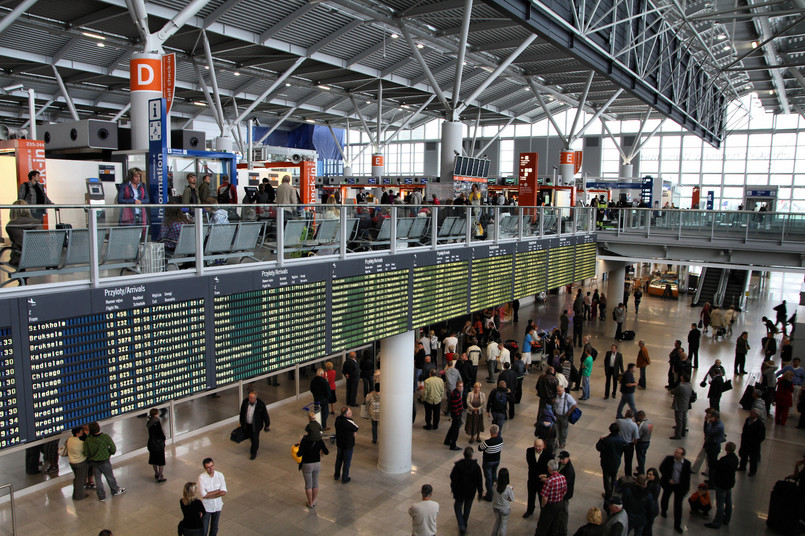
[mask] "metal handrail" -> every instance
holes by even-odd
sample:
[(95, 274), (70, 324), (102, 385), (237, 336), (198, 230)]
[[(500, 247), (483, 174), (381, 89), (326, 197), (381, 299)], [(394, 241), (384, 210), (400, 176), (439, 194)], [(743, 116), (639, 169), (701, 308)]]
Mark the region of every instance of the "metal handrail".
[(12, 536), (16, 536), (17, 532), (16, 527), (16, 515), (14, 497), (14, 489), (11, 483), (0, 485), (0, 489), (7, 488), (9, 489), (9, 497), (11, 512)]

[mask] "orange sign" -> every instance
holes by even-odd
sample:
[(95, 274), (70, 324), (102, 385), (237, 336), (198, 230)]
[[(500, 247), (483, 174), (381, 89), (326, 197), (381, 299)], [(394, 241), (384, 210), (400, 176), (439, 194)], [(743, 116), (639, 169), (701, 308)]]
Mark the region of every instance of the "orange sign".
[(175, 53), (162, 55), (162, 60), (161, 64), (162, 68), (162, 90), (163, 96), (166, 100), (166, 113), (170, 113), (174, 97), (176, 73), (176, 58)]
[(571, 151), (561, 151), (560, 156), (560, 165), (565, 164), (573, 165), (575, 162), (575, 152)]
[(522, 206), (537, 206), (538, 183), (537, 181), (538, 161), (538, 153), (520, 153), (519, 168), (519, 187), (518, 204)]
[(315, 203), (316, 195), (316, 180), (316, 162), (304, 161), (300, 164), (300, 195), (302, 204), (311, 204)]
[(580, 170), (582, 165), (582, 161), (583, 153), (582, 151), (575, 151), (574, 158), (574, 174), (578, 173)]
[(162, 60), (154, 58), (136, 58), (130, 60), (130, 91), (151, 91), (162, 92)]
[(383, 155), (373, 155), (372, 158), (372, 167), (383, 167)]

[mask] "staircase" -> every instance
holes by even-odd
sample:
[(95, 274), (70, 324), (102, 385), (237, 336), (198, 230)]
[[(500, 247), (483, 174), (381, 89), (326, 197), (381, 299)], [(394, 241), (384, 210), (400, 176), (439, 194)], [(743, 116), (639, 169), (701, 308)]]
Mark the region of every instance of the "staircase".
[(743, 305), (749, 272), (748, 270), (744, 270), (730, 269), (726, 286), (721, 305), (725, 309), (734, 306), (737, 311), (741, 311)]
[(691, 306), (700, 306), (707, 302), (714, 304), (716, 296), (724, 270), (720, 268), (705, 267), (699, 278), (699, 284)]

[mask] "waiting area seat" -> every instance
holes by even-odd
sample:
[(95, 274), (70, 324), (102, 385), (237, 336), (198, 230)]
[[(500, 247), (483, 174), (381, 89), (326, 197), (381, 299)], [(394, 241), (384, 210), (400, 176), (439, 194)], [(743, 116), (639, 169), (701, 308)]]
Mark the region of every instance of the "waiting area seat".
[[(251, 259), (257, 262), (255, 252), (263, 232), (264, 222), (241, 222), (222, 224), (207, 224), (203, 225), (204, 263), (223, 263), (235, 258), (240, 263), (245, 259)], [(179, 267), (184, 264), (195, 262), (196, 251), (195, 224), (184, 224), (181, 228), (173, 250), (169, 255), (166, 261), (167, 267)]]

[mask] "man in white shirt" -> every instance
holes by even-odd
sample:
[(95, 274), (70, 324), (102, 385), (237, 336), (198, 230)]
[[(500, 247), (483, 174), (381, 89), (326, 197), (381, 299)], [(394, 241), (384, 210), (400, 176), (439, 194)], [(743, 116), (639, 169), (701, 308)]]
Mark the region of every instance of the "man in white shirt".
[(472, 364), (471, 385), (475, 385), (474, 384), (477, 378), (478, 367), (481, 354), (481, 348), (477, 345), (477, 341), (474, 337), (470, 342), (471, 345), (466, 350), (469, 360)]
[(499, 346), (499, 350), (500, 352), (498, 358), (500, 368), (502, 369), (505, 367), (505, 363), (509, 363), (511, 367), (511, 362), (510, 351), (501, 343)]
[(487, 383), (495, 383), (495, 375), (498, 361), (498, 357), (500, 353), (500, 348), (498, 342), (493, 340), (493, 341), (489, 343), (486, 349), (486, 356), (488, 371)]
[(199, 475), (197, 482), (197, 489), (198, 495), (201, 499), (205, 509), (205, 513), (203, 519), (203, 536), (217, 536), (219, 520), (223, 504), (222, 497), (226, 495), (227, 491), (225, 479), (223, 474), (214, 470), (214, 461), (210, 458), (206, 458), (202, 461), (205, 472)]
[(456, 332), (452, 331), (449, 337), (445, 338), (442, 345), (443, 352), (443, 356), (451, 350), (448, 350), (452, 347), (454, 352), (458, 350), (458, 340)]
[(414, 504), (410, 506), (408, 512), (412, 519), (412, 536), (435, 536), (437, 528), (437, 520), (439, 509), (439, 504), (431, 499), (433, 489), (431, 485), (425, 484), (421, 489), (422, 501)]

